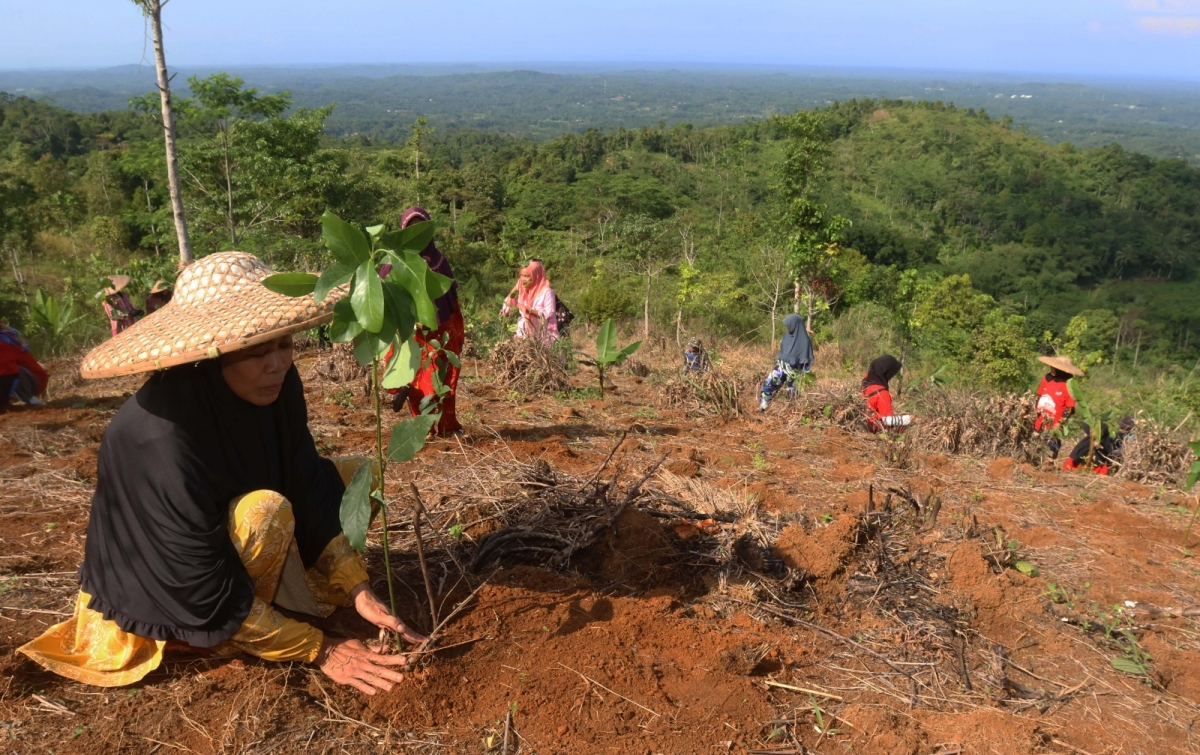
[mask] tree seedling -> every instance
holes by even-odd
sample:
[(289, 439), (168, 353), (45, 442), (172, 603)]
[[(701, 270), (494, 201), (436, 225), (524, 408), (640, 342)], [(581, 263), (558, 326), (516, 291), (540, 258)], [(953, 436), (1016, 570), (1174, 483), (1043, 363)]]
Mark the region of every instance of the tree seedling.
[[(335, 303), (330, 331), (332, 342), (351, 344), (356, 362), (371, 369), (375, 422), (375, 464), (362, 464), (345, 490), (340, 507), (341, 528), (354, 548), (363, 552), (374, 505), (378, 505), (381, 518), (383, 554), (392, 614), (397, 611), (390, 560), (385, 475), (387, 461), (402, 462), (412, 460), (425, 443), (428, 432), (441, 416), (431, 410), (436, 402), (425, 402), (422, 415), (394, 424), (386, 448), (383, 441), (383, 421), (378, 387), (398, 388), (412, 383), (426, 356), (414, 337), (418, 323), (432, 330), (439, 326), (433, 300), (448, 292), (452, 280), (432, 271), (418, 252), (431, 242), (435, 228), (431, 222), (416, 223), (402, 230), (385, 233), (383, 224), (361, 229), (326, 211), (321, 220), (325, 243), (335, 261), (319, 275), (304, 273), (281, 273), (266, 278), (262, 283), (271, 291), (295, 298), (312, 294), (319, 304), (334, 290), (349, 284), (349, 294)], [(380, 374), (381, 359), (391, 350), (393, 355), (384, 374)]]
[[(1200, 439), (1189, 443), (1189, 446), (1196, 456), (1196, 458), (1191, 465), (1184, 487), (1184, 492), (1190, 492), (1200, 477)], [(1181, 544), (1181, 548), (1186, 548), (1192, 527), (1200, 510), (1200, 496), (1198, 496), (1197, 503), (1184, 534)]]
[(604, 381), (606, 372), (610, 367), (622, 364), (626, 359), (640, 348), (642, 341), (637, 341), (622, 348), (618, 346), (616, 327), (613, 321), (610, 317), (600, 327), (596, 341), (596, 356), (593, 358), (581, 352), (578, 360), (583, 363), (596, 368), (599, 380), (600, 398), (604, 399)]

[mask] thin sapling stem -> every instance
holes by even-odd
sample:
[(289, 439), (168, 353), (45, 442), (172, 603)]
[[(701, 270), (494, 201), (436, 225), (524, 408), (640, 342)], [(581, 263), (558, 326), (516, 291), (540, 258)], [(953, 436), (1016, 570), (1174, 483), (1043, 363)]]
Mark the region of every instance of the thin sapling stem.
[[(379, 361), (377, 355), (372, 362), (372, 385), (376, 430), (376, 445), (378, 472), (377, 489), (379, 494), (383, 553), (389, 596), (389, 604), (392, 615), (397, 615), (392, 571), (390, 565), (390, 550), (387, 517), (387, 508), (384, 483), (386, 467), (386, 459), (383, 452), (382, 419), (379, 385)], [(401, 650), (399, 633), (395, 637), (397, 650)]]

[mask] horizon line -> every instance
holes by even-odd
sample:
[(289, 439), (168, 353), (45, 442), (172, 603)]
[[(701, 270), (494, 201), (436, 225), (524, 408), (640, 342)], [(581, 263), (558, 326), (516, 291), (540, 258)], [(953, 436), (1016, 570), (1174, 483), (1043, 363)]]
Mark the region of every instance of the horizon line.
[[(581, 61), (462, 60), (455, 61), (363, 62), (291, 63), (232, 62), (218, 63), (180, 63), (167, 66), (172, 70), (198, 69), (289, 70), (333, 70), (347, 68), (435, 68), (472, 67), (491, 69), (475, 73), (537, 72), (564, 76), (559, 72), (539, 70), (544, 67), (584, 69), (578, 73), (627, 73), (723, 71), (734, 72), (739, 70), (769, 72), (813, 71), (831, 73), (868, 73), (904, 76), (993, 77), (1001, 78), (1032, 77), (1039, 79), (1056, 78), (1072, 81), (1154, 82), (1200, 84), (1200, 77), (1103, 73), (1076, 73), (1023, 70), (1006, 71), (991, 69), (867, 66), (801, 63), (606, 60)], [(68, 73), (77, 72), (96, 73), (131, 68), (143, 68), (154, 72), (153, 62), (142, 61), (109, 65), (83, 66), (49, 66), (0, 69), (0, 74)], [(460, 75), (471, 72), (447, 73), (426, 75)]]

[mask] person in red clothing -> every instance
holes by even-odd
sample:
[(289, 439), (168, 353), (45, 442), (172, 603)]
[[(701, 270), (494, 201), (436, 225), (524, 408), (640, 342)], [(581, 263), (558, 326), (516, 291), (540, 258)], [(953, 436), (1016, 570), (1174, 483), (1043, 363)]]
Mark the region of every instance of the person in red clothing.
[(17, 398), (27, 405), (34, 406), (43, 405), (40, 397), (45, 393), (49, 380), (49, 375), (33, 356), (18, 331), (9, 327), (6, 323), (0, 322), (0, 414), (6, 411), (11, 398)]
[[(1052, 357), (1042, 356), (1037, 359), (1052, 369), (1044, 376), (1037, 390), (1037, 404), (1038, 416), (1035, 421), (1034, 428), (1035, 432), (1047, 432), (1057, 429), (1063, 420), (1072, 414), (1076, 405), (1076, 401), (1071, 392), (1069, 381), (1073, 376), (1081, 378), (1084, 374), (1083, 370), (1074, 365), (1069, 357)], [(1055, 458), (1063, 443), (1059, 437), (1051, 437), (1047, 444)]]
[[(440, 404), (441, 419), (431, 430), (438, 435), (461, 434), (462, 428), (456, 416), (455, 397), (460, 368), (449, 361), (432, 346), (431, 341), (437, 341), (443, 350), (460, 356), (465, 342), (465, 327), (458, 296), (456, 280), (445, 295), (434, 300), (438, 319), (438, 329), (432, 330), (417, 324), (415, 339), (422, 350), (421, 366), (412, 384), (404, 388), (391, 390), (393, 411), (400, 412), (406, 402), (413, 416), (421, 414), (421, 404), (425, 397), (435, 394), (434, 375), (439, 375), (442, 384), (448, 389)], [(432, 270), (454, 280), (454, 276), (449, 262), (432, 241), (420, 254)], [(420, 207), (413, 206), (402, 212), (400, 226), (405, 228), (414, 223), (431, 220), (428, 212)], [(385, 364), (394, 356), (390, 349), (385, 359)]]
[(899, 374), (902, 368), (901, 362), (892, 355), (883, 355), (872, 361), (862, 382), (862, 394), (867, 402), (867, 425), (871, 431), (877, 433), (885, 430), (901, 432), (914, 421), (910, 415), (896, 415), (893, 410), (889, 386), (890, 380)]

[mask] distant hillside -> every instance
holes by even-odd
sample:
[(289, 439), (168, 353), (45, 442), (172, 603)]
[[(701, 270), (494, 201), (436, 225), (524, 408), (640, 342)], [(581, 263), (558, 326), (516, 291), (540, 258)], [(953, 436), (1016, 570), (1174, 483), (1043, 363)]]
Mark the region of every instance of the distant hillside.
[[(350, 66), (303, 69), (252, 67), (226, 69), (265, 91), (290, 90), (297, 105), (313, 107), (336, 102), (339, 106), (326, 125), (332, 135), (360, 134), (381, 142), (406, 139), (411, 121), (426, 116), (434, 126), (468, 127), (542, 139), (590, 128), (640, 127), (657, 123), (707, 125), (735, 124), (776, 114), (863, 97), (953, 102), (962, 108), (984, 108), (994, 117), (1011, 116), (1017, 124), (1053, 144), (1069, 141), (1083, 148), (1117, 143), (1129, 149), (1160, 157), (1178, 157), (1200, 165), (1200, 85), (1147, 82), (1053, 83), (998, 76), (798, 70), (671, 70), (584, 72), (531, 70), (505, 71), (470, 65), (422, 66)], [(92, 71), (0, 72), (0, 91), (49, 100), (61, 107), (84, 113), (124, 108), (128, 98), (153, 89), (153, 69), (147, 65)], [(213, 69), (183, 69), (176, 80), (213, 73)]]

